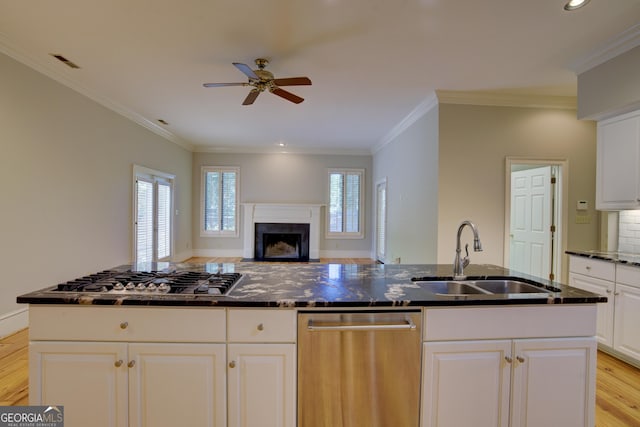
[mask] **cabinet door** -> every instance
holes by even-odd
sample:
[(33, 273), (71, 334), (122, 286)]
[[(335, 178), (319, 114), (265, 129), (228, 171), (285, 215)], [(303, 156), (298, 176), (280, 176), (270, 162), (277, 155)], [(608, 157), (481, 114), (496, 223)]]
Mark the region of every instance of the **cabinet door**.
[(614, 295), (613, 291), (615, 286), (613, 282), (574, 273), (569, 273), (569, 285), (581, 289), (602, 295), (607, 296), (608, 300), (606, 303), (597, 303), (597, 318), (596, 335), (599, 342), (609, 347), (613, 347), (614, 313)]
[(430, 342), (424, 344), (423, 355), (423, 383), (421, 412), (421, 427), (458, 427), (462, 426), (487, 427), (508, 426), (509, 418), (510, 364), (507, 359), (511, 352), (511, 341), (506, 340), (485, 341)]
[(251, 426), (270, 427), (295, 427), (296, 413), (295, 344), (228, 344), (228, 358), (229, 362), (228, 377), (228, 387), (229, 427), (247, 427)]
[(615, 310), (615, 321), (614, 344), (614, 349), (637, 360), (640, 360), (640, 288), (616, 283)]
[(30, 382), (29, 396), (31, 405), (64, 405), (65, 427), (84, 427), (88, 426), (105, 427), (127, 426), (128, 401), (127, 396), (127, 372), (126, 368), (127, 350), (126, 344), (120, 343), (41, 342), (31, 342), (29, 350), (30, 356), (29, 378)]
[(596, 338), (567, 338), (562, 339), (514, 340), (514, 358), (511, 427), (547, 427), (551, 426), (574, 427), (594, 427), (595, 402)]
[(226, 425), (225, 352), (225, 344), (190, 344), (132, 343), (129, 347), (129, 358), (128, 362), (130, 407), (129, 420), (131, 426), (173, 427), (177, 426), (222, 427)]
[(640, 163), (640, 119), (635, 112), (630, 115), (598, 124), (597, 159), (596, 209), (604, 210), (627, 209), (640, 207)]

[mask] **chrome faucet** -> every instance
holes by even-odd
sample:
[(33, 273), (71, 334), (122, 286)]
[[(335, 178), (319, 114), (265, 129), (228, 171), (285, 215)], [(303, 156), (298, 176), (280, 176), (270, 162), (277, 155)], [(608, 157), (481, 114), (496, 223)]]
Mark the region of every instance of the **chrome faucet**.
[(479, 238), (478, 230), (475, 224), (465, 219), (458, 227), (456, 243), (456, 254), (453, 266), (453, 274), (454, 278), (464, 277), (463, 270), (470, 263), (468, 248), (468, 244), (465, 245), (466, 256), (462, 260), (460, 254), (461, 252), (461, 235), (464, 228), (467, 224), (471, 228), (474, 236), (474, 251), (477, 252), (482, 251), (482, 245)]

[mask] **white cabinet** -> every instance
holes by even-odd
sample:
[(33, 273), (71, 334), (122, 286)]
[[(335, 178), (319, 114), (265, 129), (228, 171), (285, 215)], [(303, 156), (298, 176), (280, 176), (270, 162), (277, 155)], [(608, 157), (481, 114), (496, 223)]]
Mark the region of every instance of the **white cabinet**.
[(180, 425), (222, 427), (226, 426), (225, 357), (225, 344), (191, 344), (129, 343), (127, 369), (129, 376), (129, 426), (160, 426), (172, 427)]
[(228, 423), (229, 427), (253, 426), (268, 427), (295, 427), (296, 419), (296, 311), (289, 310), (230, 309), (228, 313), (229, 336), (228, 353)]
[(592, 382), (595, 377), (597, 352), (595, 338), (567, 338), (566, 339), (524, 340), (515, 340), (513, 347), (513, 377), (511, 427), (540, 427), (551, 426), (574, 427), (592, 427), (595, 423), (595, 411), (593, 405), (595, 401), (595, 386)]
[[(596, 341), (593, 336), (596, 310), (594, 306), (576, 307), (574, 312), (564, 312), (570, 307), (552, 306), (539, 307), (524, 306), (520, 307), (481, 307), (433, 309), (428, 307), (425, 312), (425, 341), (423, 351), (423, 377), (421, 427), (457, 427), (461, 426), (488, 427), (546, 427), (551, 426), (592, 427), (595, 422)], [(550, 338), (533, 338), (541, 335), (542, 328)], [(546, 323), (559, 325), (555, 332)], [(490, 335), (497, 339), (481, 340)]]
[(598, 123), (597, 138), (596, 208), (602, 210), (636, 209), (640, 207), (640, 110), (635, 112), (623, 115)]
[(615, 295), (614, 342), (613, 349), (640, 362), (640, 268), (621, 265), (617, 265), (617, 269)]
[(31, 405), (65, 405), (65, 425), (70, 427), (79, 426), (114, 427), (127, 425), (128, 415), (128, 379), (126, 365), (120, 369), (115, 366), (119, 360), (126, 360), (127, 354), (126, 344), (120, 343), (45, 342), (32, 342), (30, 343), (29, 382), (29, 397)]
[(481, 427), (485, 426), (498, 427), (508, 427), (510, 387), (510, 368), (505, 359), (510, 354), (511, 342), (504, 340), (498, 341), (458, 341), (425, 343), (423, 350), (423, 399), (421, 419), (423, 427), (449, 427), (470, 426)]
[(607, 303), (598, 304), (597, 335), (599, 343), (603, 345), (607, 351), (613, 351), (614, 355), (630, 358), (629, 362), (640, 364), (640, 267), (630, 266), (576, 256), (570, 256), (570, 264), (569, 285), (604, 295), (609, 299)]
[(596, 336), (599, 343), (611, 347), (613, 347), (614, 316), (615, 264), (605, 261), (597, 260), (581, 257), (571, 256), (570, 261), (569, 284), (571, 286), (598, 294), (606, 296), (609, 301), (597, 305), (597, 319)]
[[(226, 345), (222, 343), (197, 343), (183, 341), (204, 341), (225, 336), (225, 311), (213, 309), (85, 307), (79, 306), (62, 306), (52, 307), (31, 305), (30, 310), (30, 404), (56, 404), (65, 406), (65, 425), (70, 427), (99, 426), (143, 426), (166, 427), (178, 425), (221, 427), (226, 426)], [(154, 343), (163, 332), (166, 338), (182, 342), (166, 343)], [(176, 327), (185, 326), (189, 319), (194, 323), (182, 336)], [(200, 333), (193, 330), (199, 321), (209, 326)], [(105, 342), (93, 342), (91, 337), (98, 337)]]

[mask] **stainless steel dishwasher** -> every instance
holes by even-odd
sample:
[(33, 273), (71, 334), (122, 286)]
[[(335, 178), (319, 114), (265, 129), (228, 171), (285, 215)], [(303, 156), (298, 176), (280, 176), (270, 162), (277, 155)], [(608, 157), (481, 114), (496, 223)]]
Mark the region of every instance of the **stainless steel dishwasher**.
[(369, 312), (300, 312), (298, 320), (298, 427), (387, 427), (391, 426), (418, 427), (420, 406), (421, 362), (421, 311), (401, 311)]

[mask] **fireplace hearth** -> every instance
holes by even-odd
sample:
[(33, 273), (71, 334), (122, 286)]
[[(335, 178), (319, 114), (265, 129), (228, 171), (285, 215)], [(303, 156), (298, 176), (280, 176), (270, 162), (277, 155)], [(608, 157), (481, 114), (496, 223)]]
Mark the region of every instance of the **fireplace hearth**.
[(309, 261), (309, 236), (310, 228), (309, 224), (289, 223), (255, 223), (255, 241), (254, 248), (255, 252), (254, 259), (258, 261)]

